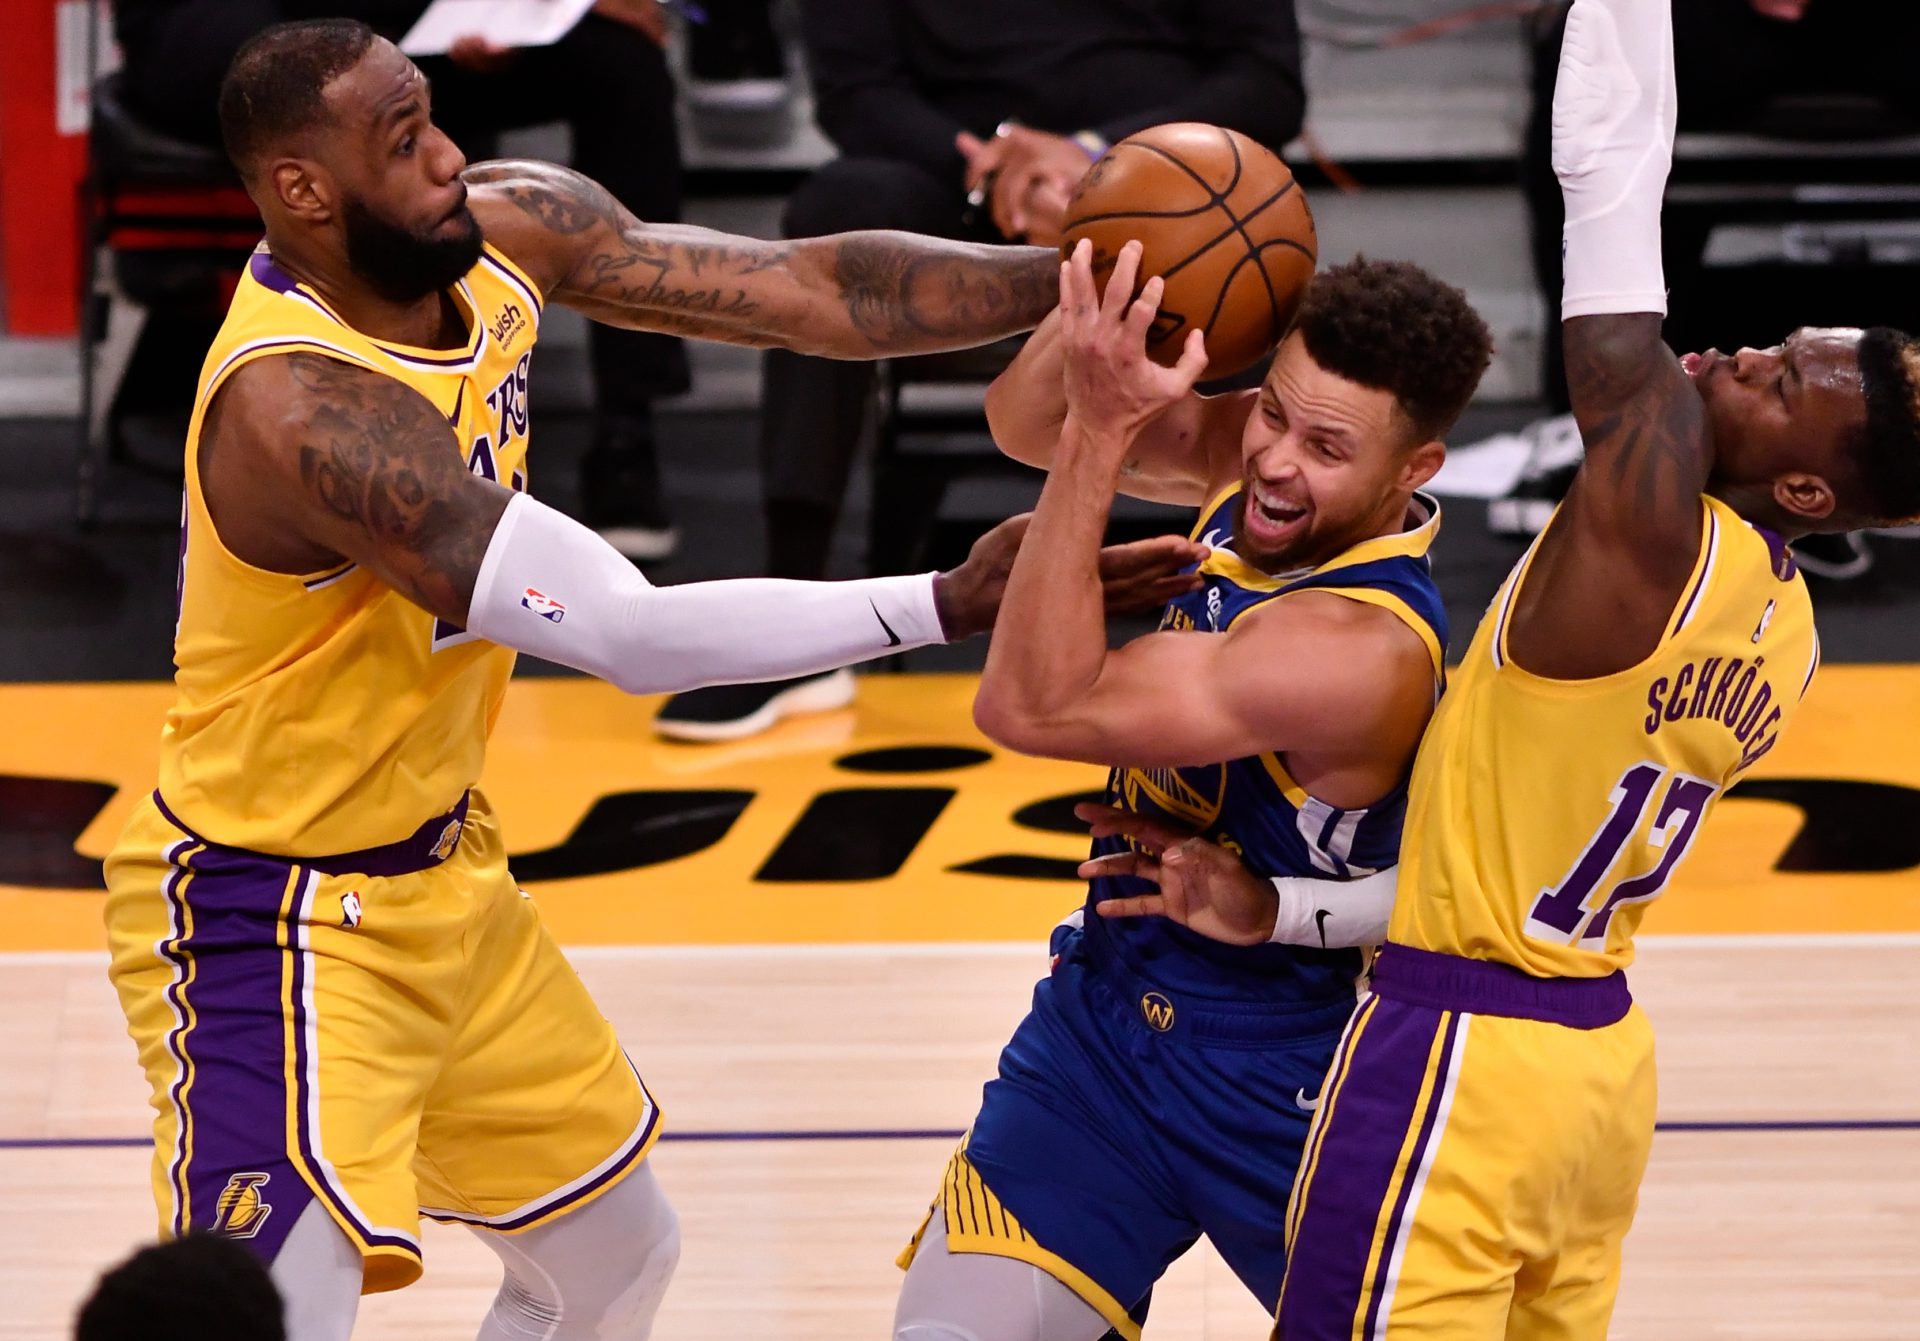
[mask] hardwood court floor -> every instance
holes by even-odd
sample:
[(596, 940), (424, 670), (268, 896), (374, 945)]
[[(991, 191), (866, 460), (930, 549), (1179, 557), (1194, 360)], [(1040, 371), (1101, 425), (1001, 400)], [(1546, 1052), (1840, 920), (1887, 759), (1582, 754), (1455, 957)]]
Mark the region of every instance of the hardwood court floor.
[[(517, 682), (496, 731), (485, 781), (526, 882), (664, 1105), (667, 1136), (652, 1157), (684, 1220), (685, 1256), (656, 1333), (661, 1341), (884, 1341), (898, 1279), (891, 1260), (924, 1211), (948, 1152), (1045, 964), (1044, 930), (1079, 899), (1070, 799), (1099, 785), (1099, 771), (998, 753), (971, 730), (971, 676), (864, 677), (858, 705), (728, 747), (665, 747), (647, 732), (653, 705), (580, 680)], [(1920, 716), (1920, 667), (1844, 667), (1824, 670), (1794, 731), (1727, 800), (1671, 891), (1650, 913), (1633, 982), (1661, 1037), (1662, 1115), (1613, 1335), (1625, 1341), (1912, 1341), (1920, 1330), (1920, 755), (1898, 747)], [(0, 1155), (0, 1341), (58, 1338), (97, 1271), (151, 1234), (145, 1089), (104, 973), (97, 863), (151, 779), (165, 684), (0, 685)], [(498, 1279), (493, 1258), (464, 1231), (426, 1227), (427, 1277), (409, 1290), (368, 1300), (358, 1336), (382, 1341), (468, 1339)], [(1264, 1341), (1266, 1320), (1217, 1258), (1199, 1249), (1158, 1289), (1148, 1335), (1159, 1341)]]
[[(883, 1339), (898, 1275), (890, 1260), (922, 1211), (947, 1153), (1045, 961), (1038, 944), (965, 946), (589, 949), (575, 953), (581, 970), (664, 1105), (669, 1135), (652, 1158), (684, 1218), (684, 1259), (655, 1334), (664, 1341)], [(1920, 1309), (1920, 1030), (1912, 987), (1920, 978), (1920, 939), (1777, 939), (1653, 937), (1646, 940), (1634, 987), (1661, 1034), (1662, 1117), (1613, 1334), (1622, 1341), (1779, 1338), (1801, 1341), (1910, 1341)], [(97, 1269), (151, 1232), (143, 1088), (100, 964), (88, 954), (11, 955), (0, 969), (0, 1057), (11, 1080), (0, 1096), (0, 1282), (3, 1338), (55, 1338)], [(464, 1231), (426, 1227), (427, 1276), (409, 1290), (368, 1300), (358, 1337), (426, 1341), (468, 1338), (498, 1278), (492, 1257)], [(1260, 1341), (1265, 1320), (1218, 1259), (1202, 1248), (1180, 1264), (1156, 1298), (1148, 1335), (1168, 1341)]]

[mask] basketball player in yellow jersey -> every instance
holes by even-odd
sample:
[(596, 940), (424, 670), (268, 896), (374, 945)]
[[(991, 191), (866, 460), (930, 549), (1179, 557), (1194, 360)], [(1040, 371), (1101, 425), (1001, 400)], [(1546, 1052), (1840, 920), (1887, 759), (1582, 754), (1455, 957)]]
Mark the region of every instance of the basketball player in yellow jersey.
[[(1041, 249), (977, 248), (882, 233), (773, 244), (635, 222), (595, 184), (557, 167), (465, 163), (429, 118), (427, 86), (406, 57), (358, 23), (325, 21), (268, 29), (238, 54), (221, 93), (223, 132), (267, 228), (206, 364), (188, 440), (175, 704), (164, 727), (159, 789), (136, 809), (108, 865), (112, 974), (149, 1079), (157, 1114), (154, 1183), (167, 1234), (208, 1228), (245, 1242), (271, 1264), (295, 1341), (344, 1341), (361, 1291), (400, 1287), (419, 1275), (418, 1214), (474, 1226), (507, 1263), (508, 1278), (479, 1336), (633, 1341), (646, 1336), (678, 1250), (674, 1216), (644, 1163), (658, 1113), (612, 1033), (508, 874), (500, 832), (475, 782), (517, 648), (597, 674), (633, 692), (804, 674), (986, 628), (1020, 533), (1003, 525), (954, 573), (831, 583), (730, 582), (657, 590), (598, 536), (526, 495), (528, 355), (549, 302), (618, 324), (858, 358), (972, 344), (1030, 326), (1052, 304), (1056, 257)], [(1200, 551), (1177, 537), (1112, 557), (1156, 601), (1193, 585), (1170, 574)]]
[[(1595, 1341), (1605, 1335), (1656, 1115), (1652, 1034), (1623, 977), (1645, 906), (1666, 889), (1719, 795), (1777, 743), (1813, 677), (1818, 652), (1806, 589), (1786, 544), (1793, 536), (1920, 514), (1920, 347), (1893, 330), (1798, 330), (1773, 349), (1676, 357), (1663, 345), (1659, 210), (1673, 142), (1670, 0), (1576, 0), (1569, 18), (1553, 115), (1554, 160), (1567, 201), (1565, 323), (1567, 371), (1587, 457), (1563, 507), (1499, 593), (1442, 700), (1415, 763), (1395, 908), (1370, 986), (1334, 1059), (1288, 1213), (1290, 1260), (1276, 1319), (1279, 1341)], [(1221, 881), (1210, 892), (1180, 891), (1187, 915), (1217, 899), (1248, 901), (1244, 883)]]

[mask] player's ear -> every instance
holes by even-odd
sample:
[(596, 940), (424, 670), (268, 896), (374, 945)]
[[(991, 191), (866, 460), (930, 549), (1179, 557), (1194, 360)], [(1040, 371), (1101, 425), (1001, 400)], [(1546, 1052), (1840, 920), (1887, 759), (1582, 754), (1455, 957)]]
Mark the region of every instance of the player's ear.
[(1825, 479), (1819, 476), (1795, 471), (1776, 477), (1772, 489), (1773, 500), (1788, 514), (1813, 522), (1823, 521), (1832, 515), (1838, 506), (1836, 495)]
[(1402, 463), (1400, 487), (1410, 490), (1418, 489), (1432, 478), (1444, 464), (1446, 453), (1445, 444), (1438, 440), (1428, 440), (1417, 445), (1406, 453)]
[(303, 222), (324, 223), (331, 219), (335, 208), (334, 183), (311, 159), (283, 158), (274, 161), (267, 168), (266, 175), (271, 191), (287, 214)]

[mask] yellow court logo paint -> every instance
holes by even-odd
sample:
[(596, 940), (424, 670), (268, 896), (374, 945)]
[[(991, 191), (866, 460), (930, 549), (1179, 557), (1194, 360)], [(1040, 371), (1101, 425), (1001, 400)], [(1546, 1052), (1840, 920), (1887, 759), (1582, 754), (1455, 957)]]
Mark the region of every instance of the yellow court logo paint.
[(1148, 1025), (1157, 1032), (1165, 1033), (1172, 1029), (1175, 1021), (1175, 1010), (1172, 1002), (1164, 995), (1158, 992), (1148, 992), (1142, 996), (1139, 1004), (1142, 1015)]
[[(788, 722), (764, 736), (716, 746), (668, 745), (650, 733), (656, 704), (586, 680), (521, 680), (510, 689), (481, 784), (499, 815), (515, 873), (563, 944), (1027, 940), (1036, 942), (1085, 895), (1073, 871), (1088, 849), (1072, 803), (1103, 789), (1104, 769), (1015, 756), (984, 741), (970, 723), (974, 677), (868, 675), (853, 709)], [(1887, 741), (1920, 728), (1920, 667), (1835, 667), (1824, 670), (1794, 728), (1715, 811), (1673, 887), (1652, 909), (1645, 930), (1655, 933), (1920, 931), (1920, 753), (1886, 748)], [(100, 865), (135, 802), (154, 785), (159, 727), (173, 692), (167, 685), (0, 685), (0, 903), (0, 951), (102, 948)]]

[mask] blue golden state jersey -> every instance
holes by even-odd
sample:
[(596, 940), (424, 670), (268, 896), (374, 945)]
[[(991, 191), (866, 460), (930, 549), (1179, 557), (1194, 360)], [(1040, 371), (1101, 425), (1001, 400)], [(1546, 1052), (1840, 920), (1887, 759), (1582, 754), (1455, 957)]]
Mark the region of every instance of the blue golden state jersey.
[[(1109, 804), (1194, 831), (1233, 849), (1260, 876), (1314, 876), (1336, 881), (1357, 878), (1396, 863), (1406, 803), (1404, 784), (1364, 809), (1340, 808), (1313, 797), (1294, 781), (1281, 754), (1267, 752), (1200, 767), (1113, 769), (1106, 790)], [(1383, 608), (1403, 620), (1429, 647), (1437, 694), (1442, 683), (1447, 630), (1443, 603), (1433, 580), (1428, 552), (1440, 526), (1439, 507), (1430, 497), (1415, 495), (1405, 530), (1359, 543), (1320, 567), (1270, 575), (1241, 560), (1231, 549), (1239, 488), (1236, 484), (1207, 505), (1193, 534), (1212, 548), (1198, 569), (1204, 586), (1168, 604), (1160, 627), (1220, 634), (1265, 604), (1305, 591), (1328, 592)], [(1196, 996), (1266, 1002), (1283, 999), (1313, 1002), (1351, 994), (1363, 963), (1360, 950), (1224, 945), (1162, 918), (1105, 920), (1092, 911), (1103, 900), (1152, 893), (1152, 887), (1133, 877), (1102, 877), (1090, 883), (1086, 934), (1103, 937), (1134, 970), (1168, 988)], [(1121, 851), (1123, 838), (1095, 840), (1094, 857)], [(1206, 685), (1169, 686), (1169, 692), (1206, 693)], [(1329, 677), (1354, 673), (1354, 668), (1328, 666)]]
[(1633, 931), (1691, 849), (1710, 809), (1738, 777), (1769, 752), (1790, 723), (1818, 667), (1818, 646), (1807, 588), (1781, 538), (1754, 527), (1718, 499), (1703, 498), (1698, 557), (1657, 646), (1639, 665), (1579, 682), (1541, 678), (1512, 662), (1507, 646), (1510, 619), (1538, 543), (1509, 576), (1456, 672), (1419, 751), (1390, 941), (1415, 948), (1504, 963), (1541, 977), (1603, 977), (1631, 962)]
[(283, 270), (263, 246), (252, 257), (205, 362), (187, 438), (174, 701), (162, 735), (159, 792), (166, 806), (196, 833), (220, 844), (286, 856), (314, 857), (356, 851), (397, 841), (455, 805), (479, 776), (485, 745), (511, 673), (514, 654), (438, 620), (351, 562), (308, 574), (285, 574), (256, 569), (226, 549), (212, 525), (198, 475), (198, 444), (210, 402), (229, 377), (252, 360), (299, 352), (334, 359), (398, 381), (424, 397), (447, 419), (467, 468), (506, 487), (525, 488), (528, 368), (543, 308), (537, 288), (509, 259), (491, 246), (450, 292), (468, 326), (459, 348), (427, 349), (382, 342), (352, 328), (315, 291)]

